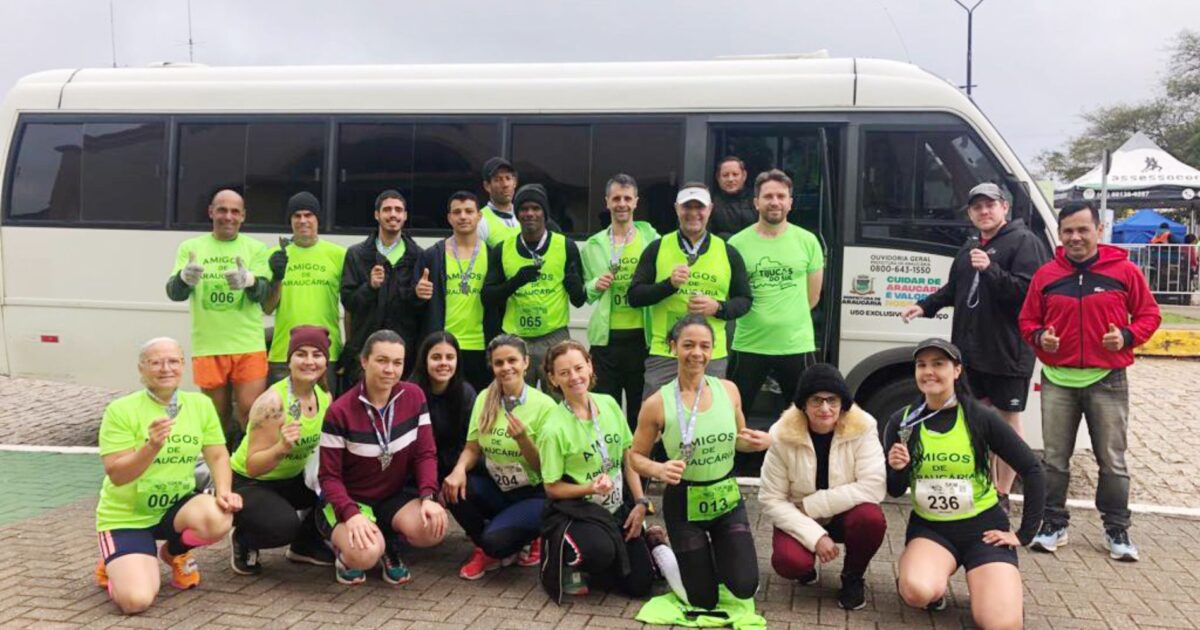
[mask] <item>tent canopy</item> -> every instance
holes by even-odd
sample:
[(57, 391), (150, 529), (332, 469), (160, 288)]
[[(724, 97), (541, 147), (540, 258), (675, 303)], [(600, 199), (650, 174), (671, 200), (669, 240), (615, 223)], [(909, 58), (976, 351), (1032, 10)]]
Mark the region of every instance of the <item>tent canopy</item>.
[[(1200, 171), (1180, 161), (1162, 149), (1143, 133), (1137, 132), (1112, 154), (1108, 180), (1108, 197), (1111, 202), (1127, 207), (1130, 203), (1145, 206), (1186, 208), (1200, 207)], [(1089, 172), (1055, 191), (1055, 204), (1059, 206), (1071, 201), (1099, 199), (1101, 189), (1102, 165), (1098, 165)]]
[(1166, 223), (1170, 228), (1172, 235), (1181, 242), (1186, 233), (1186, 226), (1167, 218), (1151, 209), (1144, 209), (1138, 211), (1128, 218), (1114, 225), (1112, 231), (1112, 243), (1148, 243), (1157, 232), (1161, 224)]

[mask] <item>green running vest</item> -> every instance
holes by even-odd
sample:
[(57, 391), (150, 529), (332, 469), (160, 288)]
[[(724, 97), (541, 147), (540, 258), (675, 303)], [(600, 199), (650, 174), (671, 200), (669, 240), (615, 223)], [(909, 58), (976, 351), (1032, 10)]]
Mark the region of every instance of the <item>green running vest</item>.
[[(711, 391), (712, 398), (709, 410), (701, 410), (698, 414), (693, 442), (694, 449), (682, 476), (684, 480), (695, 482), (705, 482), (718, 480), (728, 476), (733, 469), (736, 445), (737, 427), (733, 406), (720, 379), (705, 375), (705, 387)], [(677, 380), (673, 380), (659, 389), (663, 400), (664, 428), (662, 443), (670, 459), (681, 459), (682, 435), (674, 390)], [(685, 404), (683, 422), (687, 423), (690, 417), (691, 406)]]
[[(564, 284), (566, 260), (566, 238), (559, 234), (550, 233), (549, 242), (538, 278), (520, 288), (508, 298), (502, 328), (506, 332), (526, 339), (541, 336), (569, 326), (569, 300)], [(505, 240), (501, 245), (502, 266), (506, 278), (512, 278), (522, 267), (531, 266), (534, 262), (518, 254), (517, 243), (520, 238), (518, 234)]]
[[(676, 322), (687, 314), (687, 306), (692, 293), (701, 293), (721, 302), (727, 301), (730, 283), (731, 271), (725, 241), (710, 233), (708, 248), (690, 268), (691, 275), (687, 283), (674, 294), (650, 307), (650, 355), (672, 356), (667, 341), (667, 335)], [(687, 256), (679, 244), (678, 231), (662, 236), (655, 263), (655, 282), (661, 282), (669, 278), (676, 265), (687, 265)], [(708, 321), (713, 328), (714, 336), (712, 359), (717, 360), (727, 357), (725, 321), (714, 317), (707, 317)]]

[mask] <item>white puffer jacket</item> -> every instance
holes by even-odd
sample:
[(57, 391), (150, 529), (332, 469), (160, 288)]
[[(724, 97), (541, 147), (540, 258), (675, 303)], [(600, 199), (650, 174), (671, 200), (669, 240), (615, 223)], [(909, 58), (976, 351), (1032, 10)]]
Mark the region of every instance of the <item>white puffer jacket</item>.
[(770, 429), (772, 443), (765, 457), (760, 476), (759, 502), (766, 517), (777, 527), (795, 538), (811, 551), (826, 532), (823, 526), (831, 518), (861, 504), (882, 502), (886, 491), (885, 457), (877, 435), (875, 418), (855, 404), (837, 420), (829, 453), (828, 489), (817, 491), (817, 459), (810, 435), (807, 416), (793, 404)]

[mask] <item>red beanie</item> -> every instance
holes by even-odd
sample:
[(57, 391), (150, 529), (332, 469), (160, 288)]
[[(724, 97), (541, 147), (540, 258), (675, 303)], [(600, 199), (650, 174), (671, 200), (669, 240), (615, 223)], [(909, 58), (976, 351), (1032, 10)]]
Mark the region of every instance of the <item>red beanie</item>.
[(330, 343), (328, 331), (324, 327), (306, 325), (294, 327), (291, 331), (287, 355), (289, 362), (292, 355), (302, 346), (310, 346), (320, 349), (328, 359)]

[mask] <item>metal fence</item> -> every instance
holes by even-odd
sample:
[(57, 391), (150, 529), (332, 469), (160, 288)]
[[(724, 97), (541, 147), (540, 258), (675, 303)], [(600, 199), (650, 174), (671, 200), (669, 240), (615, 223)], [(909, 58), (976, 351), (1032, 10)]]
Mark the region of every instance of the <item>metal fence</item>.
[[(1172, 301), (1184, 304), (1188, 303), (1191, 294), (1197, 291), (1197, 270), (1198, 252), (1195, 244), (1119, 244), (1128, 251), (1130, 260), (1136, 264), (1145, 276), (1151, 291), (1161, 301)], [(1164, 297), (1173, 299), (1163, 300)]]

